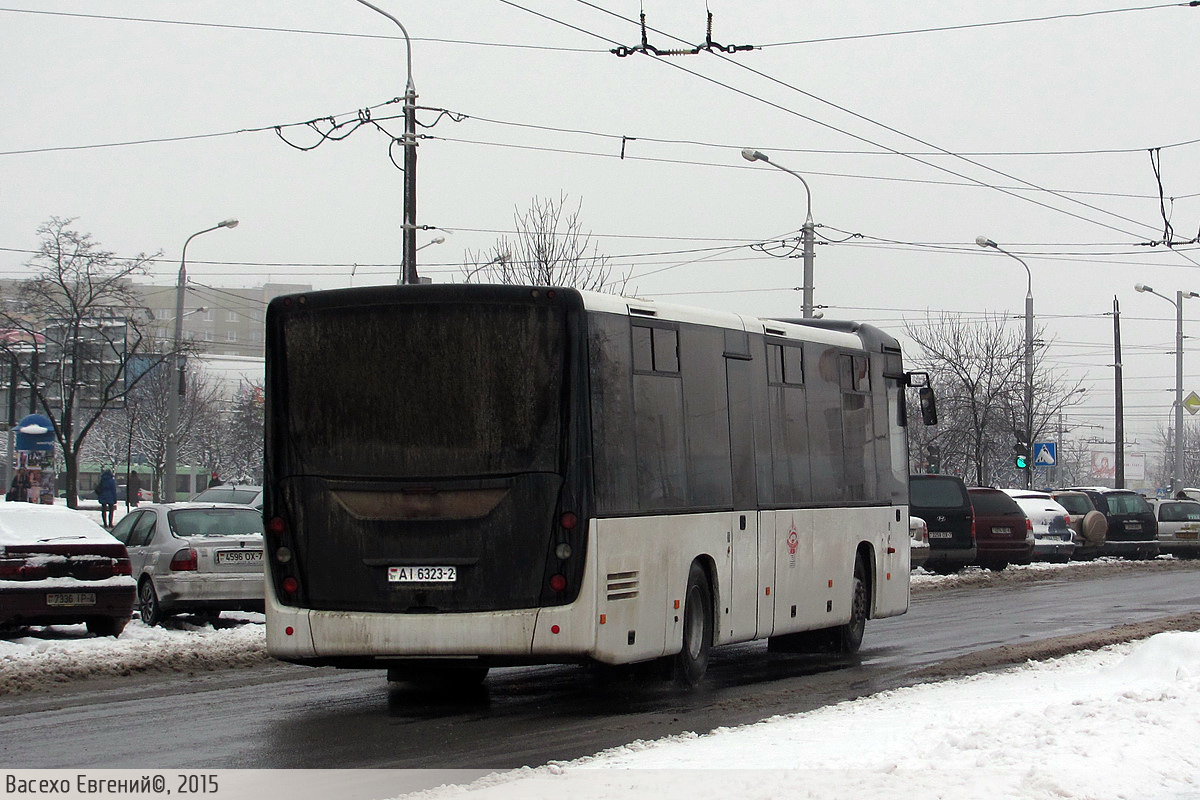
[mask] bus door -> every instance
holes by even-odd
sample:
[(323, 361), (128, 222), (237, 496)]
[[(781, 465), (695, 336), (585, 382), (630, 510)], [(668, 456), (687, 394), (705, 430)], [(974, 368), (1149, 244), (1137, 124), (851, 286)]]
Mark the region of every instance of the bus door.
[(758, 631), (759, 538), (755, 470), (751, 363), (747, 344), (746, 355), (742, 356), (733, 348), (726, 346), (726, 366), (733, 507), (730, 525), (731, 590), (729, 594), (729, 610), (720, 641), (738, 641), (756, 638)]

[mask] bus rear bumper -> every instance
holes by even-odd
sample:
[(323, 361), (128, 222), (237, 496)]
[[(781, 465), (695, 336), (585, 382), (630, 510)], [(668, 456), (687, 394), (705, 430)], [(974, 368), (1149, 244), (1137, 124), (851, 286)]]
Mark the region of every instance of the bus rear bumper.
[(590, 658), (595, 648), (595, 629), (586, 624), (575, 606), (488, 612), (444, 614), (401, 614), (315, 610), (283, 606), (271, 599), (267, 603), (267, 645), (270, 655), (286, 661), (331, 663), (339, 659), (380, 658), (445, 658), (476, 657), (538, 662), (552, 662)]

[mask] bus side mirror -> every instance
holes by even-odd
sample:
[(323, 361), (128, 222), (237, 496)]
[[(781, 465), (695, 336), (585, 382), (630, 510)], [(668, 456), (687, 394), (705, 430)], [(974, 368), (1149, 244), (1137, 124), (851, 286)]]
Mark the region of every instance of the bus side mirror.
[(923, 422), (926, 426), (932, 426), (938, 423), (935, 397), (932, 388), (928, 386), (923, 386), (918, 390)]

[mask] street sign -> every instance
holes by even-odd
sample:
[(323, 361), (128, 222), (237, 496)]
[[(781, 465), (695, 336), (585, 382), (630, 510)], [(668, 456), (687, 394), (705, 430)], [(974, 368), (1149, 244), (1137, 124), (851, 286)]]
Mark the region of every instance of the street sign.
[(1188, 396), (1183, 399), (1183, 406), (1190, 414), (1195, 415), (1200, 409), (1200, 395), (1193, 391)]
[(1034, 445), (1034, 466), (1043, 467), (1051, 467), (1056, 466), (1057, 461), (1056, 452), (1056, 442), (1041, 442)]

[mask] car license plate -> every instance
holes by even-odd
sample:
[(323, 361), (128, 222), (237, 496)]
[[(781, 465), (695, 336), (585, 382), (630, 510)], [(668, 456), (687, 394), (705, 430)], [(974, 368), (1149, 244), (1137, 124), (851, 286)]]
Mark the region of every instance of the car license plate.
[(993, 527), (992, 530), (993, 534), (998, 535), (1011, 535), (1012, 531), (1011, 527)]
[(388, 582), (395, 583), (429, 582), (448, 583), (457, 581), (456, 566), (398, 566), (388, 568)]
[(929, 531), (928, 535), (930, 539), (949, 539), (953, 538), (953, 533), (948, 531)]
[(240, 549), (238, 550), (220, 550), (216, 551), (215, 558), (217, 564), (260, 564), (263, 560), (263, 550), (256, 550)]
[(1125, 528), (1128, 530), (1141, 530), (1142, 526), (1141, 522), (1127, 521), (1125, 524)]
[(1176, 538), (1181, 539), (1198, 539), (1197, 531), (1181, 531), (1176, 534)]
[(46, 604), (49, 606), (59, 607), (78, 606), (94, 606), (96, 603), (96, 597), (95, 593), (76, 592), (67, 592), (63, 593), (48, 593), (46, 596)]

